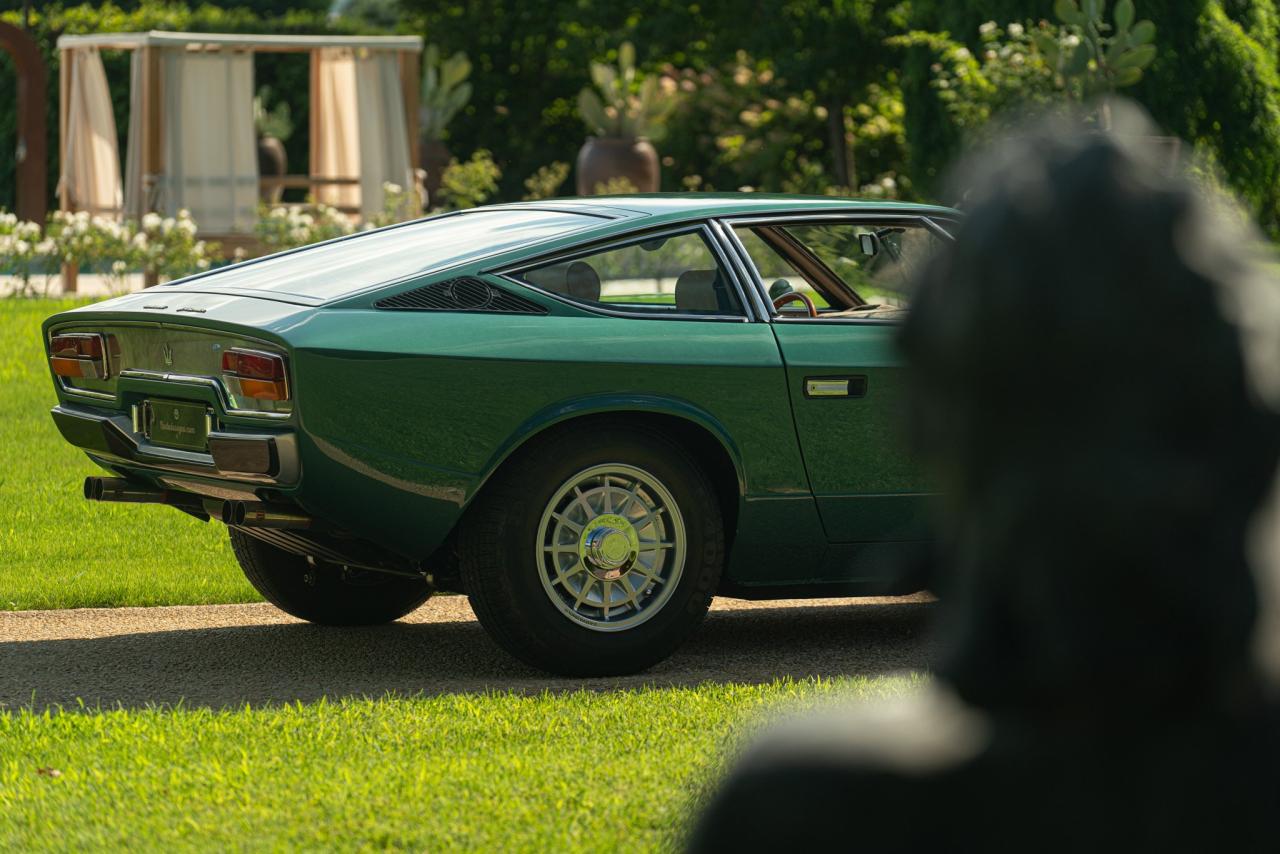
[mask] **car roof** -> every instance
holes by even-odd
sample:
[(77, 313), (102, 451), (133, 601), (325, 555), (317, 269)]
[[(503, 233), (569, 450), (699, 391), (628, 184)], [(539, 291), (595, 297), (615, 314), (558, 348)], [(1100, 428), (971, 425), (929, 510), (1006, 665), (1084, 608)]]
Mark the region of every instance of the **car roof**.
[(661, 193), (552, 199), (490, 206), (494, 207), (560, 209), (589, 214), (628, 218), (638, 216), (651, 216), (675, 219), (714, 217), (782, 212), (831, 212), (863, 209), (955, 216), (957, 212), (951, 208), (917, 203), (830, 196), (756, 193)]

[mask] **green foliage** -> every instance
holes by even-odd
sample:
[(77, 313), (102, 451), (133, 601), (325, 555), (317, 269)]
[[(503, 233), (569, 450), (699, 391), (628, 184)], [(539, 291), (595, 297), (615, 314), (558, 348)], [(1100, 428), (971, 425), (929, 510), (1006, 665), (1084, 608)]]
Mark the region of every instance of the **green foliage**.
[(1100, 0), (1084, 0), (1083, 8), (1074, 0), (1055, 0), (1054, 11), (1069, 33), (1066, 38), (1046, 26), (1035, 30), (1037, 46), (1049, 64), (1063, 79), (1067, 93), (1081, 102), (1137, 83), (1142, 79), (1143, 71), (1156, 58), (1155, 25), (1149, 20), (1134, 21), (1136, 10), (1133, 0), (1118, 0), (1113, 11), (1114, 27), (1105, 20), (1105, 3)]
[(910, 184), (897, 181), (905, 161), (902, 101), (893, 75), (885, 83), (867, 85), (862, 102), (839, 107), (841, 129), (861, 172), (873, 180), (854, 190), (836, 183), (829, 164), (828, 151), (830, 108), (814, 91), (800, 92), (769, 65), (741, 51), (723, 67), (706, 71), (666, 68), (663, 75), (673, 80), (682, 93), (681, 105), (670, 120), (671, 132), (663, 148), (666, 169), (684, 177), (682, 189), (700, 190), (745, 188), (771, 192), (850, 193), (873, 187), (872, 194), (884, 191), (883, 178), (891, 178), (896, 193)]
[(526, 192), (522, 199), (529, 201), (547, 199), (555, 197), (569, 174), (570, 168), (568, 163), (561, 161), (556, 161), (548, 165), (539, 167), (531, 177), (526, 178), (524, 183)]
[(501, 172), (488, 150), (482, 149), (475, 151), (469, 160), (463, 162), (454, 157), (441, 176), (440, 194), (441, 202), (437, 209), (452, 210), (471, 208), (482, 204), (497, 191)]
[(272, 89), (268, 86), (261, 86), (253, 101), (253, 106), (255, 130), (260, 137), (273, 137), (283, 142), (288, 140), (293, 131), (293, 126), (289, 104), (283, 101), (278, 101), (273, 109), (266, 106), (272, 102)]
[(422, 59), (423, 71), (420, 97), (419, 124), (421, 138), (425, 140), (441, 140), (448, 125), (457, 113), (466, 106), (472, 96), (472, 84), (466, 80), (470, 75), (472, 66), (466, 54), (461, 50), (442, 60), (437, 44), (432, 43), (425, 47)]
[(665, 120), (676, 105), (674, 83), (668, 79), (648, 75), (639, 81), (636, 73), (634, 45), (624, 41), (617, 51), (617, 68), (604, 63), (594, 62), (590, 64), (592, 86), (583, 88), (578, 95), (578, 110), (584, 122), (596, 135), (604, 137), (661, 139), (665, 132)]

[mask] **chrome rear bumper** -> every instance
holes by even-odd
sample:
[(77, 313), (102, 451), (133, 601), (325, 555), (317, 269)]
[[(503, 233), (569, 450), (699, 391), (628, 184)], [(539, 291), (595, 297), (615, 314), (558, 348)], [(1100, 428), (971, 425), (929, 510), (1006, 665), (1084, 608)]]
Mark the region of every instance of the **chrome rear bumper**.
[(297, 481), (299, 468), (296, 436), (287, 432), (265, 434), (216, 431), (209, 433), (209, 453), (166, 447), (153, 443), (136, 431), (130, 417), (123, 414), (110, 415), (77, 406), (57, 405), (51, 412), (54, 422), (65, 439), (96, 458), (160, 472), (174, 472), (256, 484), (290, 485)]

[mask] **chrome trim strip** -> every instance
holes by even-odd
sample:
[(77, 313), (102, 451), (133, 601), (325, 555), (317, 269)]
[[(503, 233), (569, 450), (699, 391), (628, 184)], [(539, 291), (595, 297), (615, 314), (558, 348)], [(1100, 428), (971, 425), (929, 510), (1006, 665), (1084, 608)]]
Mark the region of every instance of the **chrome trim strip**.
[(760, 319), (766, 323), (773, 318), (774, 311), (771, 302), (767, 300), (767, 291), (763, 291), (763, 279), (749, 254), (732, 228), (723, 221), (717, 220), (716, 224), (724, 240), (731, 246), (738, 259), (752, 296), (752, 302)]
[(232, 408), (226, 394), (225, 390), (219, 382), (209, 377), (168, 373), (133, 368), (122, 371), (118, 376), (122, 379), (138, 379), (207, 386), (213, 388), (226, 415), (279, 420), (289, 419), (293, 412), (268, 412), (236, 409)]
[[(492, 275), (521, 287), (580, 309), (603, 315), (639, 319), (728, 321), (733, 322), (751, 322), (750, 309), (737, 278), (708, 222), (699, 220), (645, 231), (634, 231), (537, 257), (532, 261), (525, 259), (515, 264), (481, 271), (482, 274)], [(580, 258), (643, 241), (699, 232), (733, 283), (743, 310), (743, 314), (695, 314), (676, 311), (657, 313), (610, 308), (602, 304), (582, 301), (544, 289), (516, 277), (522, 272), (551, 264)]]
[(66, 378), (58, 377), (63, 391), (68, 394), (82, 396), (93, 399), (116, 401), (116, 395), (108, 393), (76, 388), (66, 384)]

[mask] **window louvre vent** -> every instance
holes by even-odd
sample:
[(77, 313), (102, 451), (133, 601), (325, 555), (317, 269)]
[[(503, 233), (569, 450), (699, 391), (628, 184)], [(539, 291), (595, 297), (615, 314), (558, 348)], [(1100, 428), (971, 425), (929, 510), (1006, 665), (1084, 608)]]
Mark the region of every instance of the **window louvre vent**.
[(376, 308), (385, 309), (459, 312), (511, 313), (526, 314), (547, 314), (546, 309), (532, 301), (510, 293), (473, 277), (462, 277), (432, 284), (378, 300), (374, 304)]

